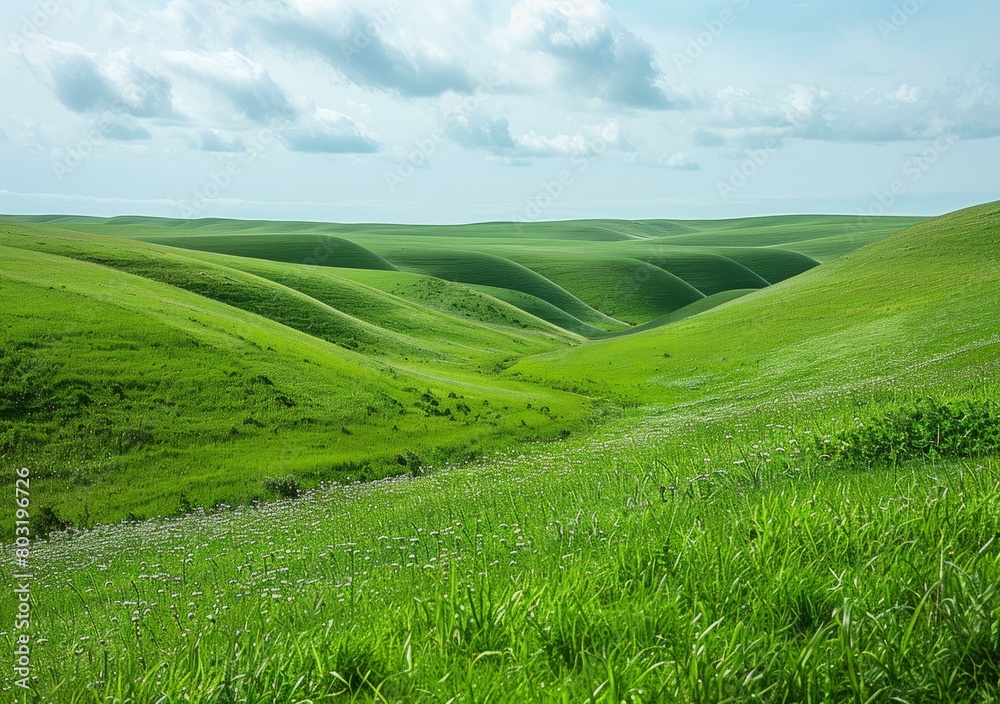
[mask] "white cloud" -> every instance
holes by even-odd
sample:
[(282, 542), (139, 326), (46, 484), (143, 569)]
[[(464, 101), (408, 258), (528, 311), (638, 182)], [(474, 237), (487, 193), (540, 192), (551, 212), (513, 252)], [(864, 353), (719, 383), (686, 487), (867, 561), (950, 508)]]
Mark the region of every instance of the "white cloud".
[(31, 42), (21, 44), (15, 49), (42, 83), (47, 86), (64, 106), (73, 112), (83, 114), (107, 111), (143, 118), (172, 118), (177, 116), (173, 104), (171, 83), (166, 77), (143, 68), (132, 50), (112, 51), (101, 57), (76, 44), (56, 40), (40, 35)]
[(728, 148), (733, 156), (741, 156), (744, 149), (759, 148), (766, 142), (779, 145), (785, 140), (795, 138), (834, 142), (880, 143), (929, 140), (948, 133), (967, 140), (1000, 136), (1000, 112), (994, 99), (1000, 97), (989, 80), (973, 86), (952, 79), (945, 88), (934, 90), (906, 83), (898, 84), (888, 89), (861, 87), (834, 91), (819, 87), (794, 85), (781, 95), (754, 94), (746, 90), (728, 88), (718, 93), (713, 108), (693, 134), (697, 143), (703, 146)]
[[(60, 12), (30, 37), (22, 34), (23, 13), (43, 5), (15, 2), (0, 19), (12, 40), (11, 65), (0, 65), (0, 80), (10, 97), (0, 118), (0, 151), (18, 188), (41, 193), (75, 186), (53, 186), (47, 161), (99, 134), (94, 158), (81, 165), (75, 183), (97, 192), (154, 197), (195, 180), (206, 153), (219, 155), (253, 151), (254, 135), (269, 131), (279, 151), (263, 176), (234, 183), (232, 193), (248, 199), (323, 201), (328, 175), (353, 202), (384, 200), (386, 156), (363, 156), (369, 152), (409, 155), (416, 145), (433, 143), (424, 178), (409, 182), (411, 197), (427, 213), (455, 202), (503, 202), (502, 213), (558, 164), (590, 149), (607, 127), (606, 148), (619, 152), (602, 162), (600, 178), (579, 179), (573, 193), (586, 208), (591, 201), (663, 202), (662, 188), (646, 169), (729, 171), (725, 158), (745, 158), (749, 150), (796, 141), (796, 154), (767, 166), (771, 175), (747, 191), (777, 188), (784, 199), (832, 193), (841, 198), (896, 167), (901, 150), (942, 133), (983, 141), (961, 146), (921, 187), (980, 193), (1000, 143), (1000, 106), (1000, 64), (990, 29), (1000, 17), (995, 7), (930, 7), (888, 43), (878, 39), (870, 3), (852, 0), (848, 9), (754, 7), (713, 44), (686, 79), (675, 79), (671, 55), (718, 13), (695, 3), (615, 3), (607, 0), (268, 0), (91, 0), (59, 4)], [(820, 185), (796, 171), (815, 164), (824, 175)], [(702, 179), (659, 175), (697, 190)], [(351, 159), (317, 159), (316, 154), (362, 153)], [(824, 20), (855, 18), (837, 29)], [(402, 218), (411, 207), (397, 200)], [(494, 165), (527, 167), (521, 173)], [(696, 191), (671, 197), (699, 198)]]
[(246, 140), (240, 135), (229, 131), (212, 129), (202, 129), (197, 132), (197, 148), (205, 152), (239, 153), (246, 151)]
[(118, 117), (103, 121), (99, 127), (99, 131), (106, 137), (110, 139), (124, 142), (147, 140), (152, 138), (152, 134), (144, 127), (135, 120), (129, 117)]
[(512, 133), (509, 118), (488, 118), (481, 115), (470, 116), (454, 114), (446, 118), (447, 132), (452, 140), (463, 147), (485, 151), (494, 157), (500, 157), (515, 165), (524, 165), (526, 159), (537, 158), (567, 157), (575, 155), (589, 155), (611, 149), (626, 151), (631, 151), (632, 147), (625, 138), (617, 121), (611, 120), (599, 125), (588, 125), (571, 134), (545, 135), (533, 130), (518, 134)]
[(509, 118), (489, 118), (479, 115), (470, 116), (454, 114), (447, 117), (446, 121), (448, 133), (452, 140), (464, 147), (476, 149), (483, 149), (494, 154), (500, 154), (512, 152), (516, 150), (517, 145), (511, 132)]
[(667, 169), (685, 171), (697, 171), (701, 169), (701, 165), (688, 154), (679, 152), (668, 156), (666, 155), (660, 158), (660, 165)]
[[(437, 96), (449, 91), (467, 94), (475, 91), (477, 80), (464, 65), (461, 52), (457, 54), (448, 47), (430, 40), (426, 35), (412, 36), (390, 30), (402, 11), (401, 1), (388, 3), (302, 0), (292, 0), (267, 16), (254, 20), (265, 39), (292, 50), (315, 55), (341, 73), (348, 81), (371, 90), (392, 92), (404, 97), (422, 97)], [(454, 41), (463, 39), (459, 35), (450, 37)]]
[(531, 69), (523, 74), (538, 84), (525, 83), (523, 88), (536, 91), (552, 91), (581, 100), (597, 100), (607, 104), (636, 108), (664, 109), (685, 107), (689, 101), (668, 95), (663, 74), (657, 64), (656, 53), (652, 46), (622, 25), (613, 11), (600, 0), (518, 0), (511, 11), (507, 25), (500, 35), (507, 59), (518, 64), (520, 55), (528, 52), (525, 61)]
[(381, 150), (381, 145), (376, 135), (367, 131), (363, 125), (347, 115), (329, 109), (317, 108), (310, 115), (302, 119), (294, 126), (283, 131), (281, 135), (289, 151), (316, 153), (373, 153)]
[(237, 51), (232, 49), (222, 52), (202, 52), (169, 50), (162, 52), (162, 57), (173, 69), (186, 76), (202, 83), (210, 89), (223, 95), (240, 114), (258, 123), (267, 124), (273, 121), (294, 117), (295, 111), (288, 94), (273, 80), (265, 67)]
[(634, 152), (626, 155), (626, 162), (644, 167), (682, 171), (700, 171), (702, 167), (698, 161), (688, 154), (683, 152), (656, 154), (652, 154), (641, 152)]

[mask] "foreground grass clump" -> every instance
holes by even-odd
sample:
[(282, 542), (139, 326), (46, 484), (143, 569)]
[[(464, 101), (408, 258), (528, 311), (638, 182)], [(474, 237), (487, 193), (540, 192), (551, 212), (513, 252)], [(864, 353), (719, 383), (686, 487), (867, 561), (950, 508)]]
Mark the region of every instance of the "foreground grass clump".
[(822, 441), (823, 446), (835, 459), (861, 466), (889, 463), (893, 464), (919, 457), (938, 458), (965, 458), (991, 454), (995, 456), (1000, 450), (1000, 407), (993, 401), (965, 401), (944, 403), (930, 399), (923, 399), (912, 406), (890, 410), (867, 422), (857, 417), (854, 426)]
[(265, 477), (262, 482), (263, 488), (272, 495), (276, 495), (285, 498), (296, 498), (301, 494), (302, 490), (299, 480), (293, 475), (289, 475), (282, 477)]

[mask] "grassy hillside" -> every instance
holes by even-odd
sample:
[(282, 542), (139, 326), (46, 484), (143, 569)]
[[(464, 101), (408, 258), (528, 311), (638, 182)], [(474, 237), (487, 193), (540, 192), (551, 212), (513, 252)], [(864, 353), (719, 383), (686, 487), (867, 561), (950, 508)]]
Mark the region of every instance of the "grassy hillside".
[[(567, 331), (589, 338), (603, 337), (608, 334), (605, 330), (589, 325), (552, 304), (533, 295), (509, 289), (486, 286), (475, 286), (475, 288), (496, 298), (508, 302), (529, 314), (553, 324)], [(627, 334), (629, 329), (622, 332)]]
[(925, 218), (867, 218), (851, 216), (782, 216), (718, 221), (690, 221), (686, 232), (678, 232), (668, 227), (657, 241), (677, 245), (707, 247), (740, 247), (746, 245), (784, 248), (812, 256), (820, 255), (822, 261), (827, 261), (884, 238), (890, 234), (923, 222)]
[[(404, 480), (323, 488), (298, 502), (113, 527), (37, 546), (33, 620), (44, 639), (34, 643), (38, 694), (57, 701), (333, 702), (338, 701), (843, 702), (948, 702), (996, 704), (1000, 699), (1000, 590), (1000, 322), (989, 314), (1000, 302), (1000, 203), (929, 221), (803, 274), (663, 327), (525, 358), (502, 374), (521, 389), (567, 387), (635, 406), (625, 417), (553, 445), (498, 451), (479, 462)], [(3, 274), (40, 277), (58, 262), (94, 272), (88, 296), (128, 307), (134, 289), (105, 287), (108, 269), (26, 250), (9, 250), (20, 259)], [(158, 300), (206, 308), (222, 304), (113, 271)], [(289, 362), (299, 357), (298, 333), (268, 322)], [(46, 295), (60, 295), (59, 273), (32, 283), (42, 321)], [(349, 368), (360, 355), (337, 350), (328, 363)], [(302, 364), (273, 383), (283, 390), (310, 367)], [(90, 307), (66, 306), (60, 314), (85, 316)], [(250, 316), (226, 307), (233, 327)], [(0, 607), (13, 610), (15, 596), (5, 589)], [(133, 305), (144, 312), (152, 301), (137, 297)]]
[[(171, 514), (177, 507), (237, 503), (272, 496), (261, 482), (272, 474), (295, 474), (307, 487), (325, 479), (368, 478), (410, 471), (407, 451), (427, 462), (480, 453), (516, 438), (552, 437), (576, 430), (591, 411), (590, 402), (554, 388), (592, 389), (602, 377), (563, 375), (539, 385), (499, 373), (519, 360), (580, 345), (580, 336), (598, 338), (629, 330), (610, 316), (621, 316), (641, 332), (701, 313), (763, 284), (754, 267), (777, 279), (815, 264), (795, 253), (767, 248), (726, 248), (725, 256), (702, 249), (649, 244), (667, 226), (606, 221), (436, 228), (113, 218), (37, 217), (0, 225), (0, 244), (6, 255), (0, 277), (9, 315), (0, 337), (7, 413), (0, 421), (0, 450), (9, 463), (37, 461), (49, 467), (39, 480), (61, 516), (83, 526), (131, 515)], [(443, 251), (441, 243), (459, 240), (478, 249)], [(643, 246), (648, 262), (616, 255)], [(717, 292), (706, 298), (682, 277)], [(606, 394), (631, 403), (642, 394)], [(280, 355), (274, 337), (288, 337)], [(204, 340), (203, 329), (226, 331)], [(229, 331), (232, 319), (241, 321), (238, 333)], [(368, 399), (342, 406), (344, 398)], [(616, 375), (616, 385), (634, 378)]]
[[(398, 268), (455, 282), (493, 288), (497, 297), (570, 332), (596, 338), (625, 328), (625, 323), (641, 327), (697, 300), (690, 288), (706, 296), (775, 284), (918, 221), (911, 218), (882, 218), (869, 221), (837, 216), (800, 216), (724, 221), (617, 221), (605, 220), (529, 223), (490, 223), (456, 226), (421, 226), (206, 220), (183, 221), (133, 217), (102, 219), (52, 216), (35, 220), (55, 222), (63, 229), (142, 240), (183, 248), (253, 257), (289, 263), (360, 268), (370, 270)], [(666, 277), (643, 263), (668, 273)]]
[(285, 235), (265, 235), (230, 234), (219, 236), (143, 238), (148, 242), (168, 245), (179, 248), (291, 263), (342, 268), (350, 268), (376, 270), (396, 270), (393, 266), (372, 252), (356, 244), (340, 238), (322, 235), (293, 237)]
[(566, 290), (572, 291), (587, 304), (613, 318), (635, 325), (669, 313), (704, 298), (704, 294), (683, 280), (665, 270), (638, 260), (602, 255), (569, 257), (527, 253), (515, 257), (517, 262), (544, 276)]
[[(0, 293), (5, 313), (0, 328), (0, 451), (7, 465), (33, 464), (39, 495), (64, 518), (82, 526), (123, 517), (171, 514), (180, 508), (271, 498), (261, 482), (268, 476), (295, 474), (306, 487), (324, 480), (354, 480), (420, 470), (416, 463), (473, 455), (522, 439), (549, 438), (578, 427), (591, 408), (586, 399), (500, 380), (491, 374), (513, 356), (569, 344), (573, 338), (489, 297), (470, 291), (451, 292), (456, 303), (486, 305), (493, 322), (449, 316), (312, 267), (283, 271), (280, 266), (240, 259), (243, 269), (226, 266), (226, 257), (198, 261), (143, 245), (43, 228), (0, 234)], [(370, 323), (342, 311), (363, 307)]]
[(476, 252), (439, 250), (427, 247), (383, 250), (384, 256), (402, 270), (418, 273), (460, 283), (475, 284), (509, 289), (530, 295), (548, 302), (580, 320), (596, 327), (618, 329), (625, 327), (623, 323), (608, 316), (588, 305), (574, 295), (545, 277), (515, 262), (494, 255)]
[[(177, 287), (262, 316), (340, 346), (378, 357), (429, 356), (425, 347), (384, 327), (390, 306), (403, 304), (344, 280), (334, 278), (315, 268), (298, 267), (291, 270), (261, 262), (205, 256), (190, 257), (181, 251), (167, 251), (150, 246), (70, 233), (43, 233), (28, 237), (6, 237), (12, 245), (86, 261)], [(538, 330), (545, 329), (499, 304), (494, 307), (495, 316), (491, 322)], [(527, 345), (522, 335), (514, 333), (514, 347)], [(442, 341), (431, 337), (427, 343), (430, 347), (440, 346)], [(536, 337), (556, 339), (560, 336), (550, 329), (549, 334)], [(352, 314), (359, 313), (372, 318), (371, 324)], [(452, 326), (450, 322), (436, 325), (439, 330)], [(426, 316), (417, 315), (414, 322), (422, 322)], [(408, 313), (397, 313), (396, 319)]]
[(608, 337), (616, 337), (641, 333), (668, 325), (707, 312), (727, 303), (737, 300), (754, 292), (759, 289), (737, 289), (724, 291), (701, 299), (675, 311), (637, 327), (618, 333), (613, 333)]
[[(371, 353), (375, 355), (431, 360), (444, 359), (483, 363), (493, 358), (526, 353), (538, 347), (573, 343), (576, 338), (520, 310), (469, 288), (434, 278), (392, 271), (335, 269), (307, 266), (288, 267), (268, 261), (225, 256), (192, 254), (189, 258), (219, 265), (255, 276), (308, 296), (314, 303), (375, 327), (383, 334)], [(410, 346), (399, 350), (387, 333), (405, 336)], [(282, 303), (281, 309), (268, 316), (277, 319), (286, 318), (288, 306)], [(323, 313), (310, 313), (310, 320), (314, 325), (310, 333), (316, 335), (315, 322)], [(335, 336), (330, 342), (342, 343)], [(255, 312), (263, 312), (259, 304)]]
[(674, 248), (661, 248), (658, 252), (643, 246), (643, 251), (636, 258), (658, 267), (683, 280), (706, 296), (710, 296), (732, 290), (764, 288), (770, 284), (768, 282), (745, 266), (727, 257), (717, 254), (701, 251), (692, 252)]
[[(996, 349), (982, 342), (982, 330), (990, 325), (980, 313), (1000, 305), (1000, 229), (997, 205), (991, 204), (919, 225), (781, 284), (741, 298), (738, 305), (731, 304), (682, 323), (647, 333), (523, 360), (508, 372), (514, 376), (622, 399), (667, 404), (708, 397), (746, 387), (758, 388), (763, 377), (769, 382), (759, 395), (798, 389), (805, 393), (835, 393), (847, 376), (873, 377), (908, 367), (931, 354), (952, 352), (958, 365), (991, 358)], [(604, 366), (606, 373), (597, 377), (592, 370)]]

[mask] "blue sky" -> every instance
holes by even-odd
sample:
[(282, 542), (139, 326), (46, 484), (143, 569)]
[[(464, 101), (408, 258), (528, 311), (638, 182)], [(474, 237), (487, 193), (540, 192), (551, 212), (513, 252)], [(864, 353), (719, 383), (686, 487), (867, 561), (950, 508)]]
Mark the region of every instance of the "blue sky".
[(783, 213), (937, 214), (997, 198), (1000, 153), (1000, 5), (993, 0), (844, 0), (840, 2), (587, 0), (199, 0), (8, 0), (0, 24), (9, 44), (0, 72), (0, 212), (412, 222), (560, 219), (582, 217), (651, 218), (726, 217)]

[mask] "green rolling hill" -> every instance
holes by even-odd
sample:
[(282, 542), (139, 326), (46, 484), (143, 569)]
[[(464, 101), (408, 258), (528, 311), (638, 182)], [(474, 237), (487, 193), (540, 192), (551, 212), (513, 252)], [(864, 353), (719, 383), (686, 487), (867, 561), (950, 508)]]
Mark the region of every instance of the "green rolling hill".
[(458, 283), (491, 288), (491, 295), (572, 333), (594, 338), (632, 326), (644, 326), (696, 301), (695, 291), (714, 300), (717, 293), (767, 287), (920, 221), (915, 218), (880, 218), (869, 222), (850, 217), (798, 216), (721, 221), (621, 221), (603, 220), (532, 223), (488, 223), (458, 226), (423, 226), (247, 221), (212, 219), (186, 221), (136, 217), (103, 219), (63, 216), (33, 217), (35, 223), (57, 223), (61, 228), (194, 250), (288, 263), (355, 269), (363, 271), (400, 269)]
[[(396, 460), (410, 452), (434, 462), (488, 451), (518, 438), (550, 437), (575, 431), (605, 402), (589, 398), (644, 398), (658, 387), (643, 346), (691, 316), (698, 322), (718, 304), (739, 318), (759, 300), (775, 300), (768, 285), (816, 267), (814, 259), (773, 245), (764, 225), (747, 222), (743, 247), (662, 244), (665, 239), (709, 232), (710, 224), (583, 222), (518, 225), (503, 223), (444, 228), (221, 221), (175, 221), (133, 217), (101, 219), (54, 216), (4, 220), (0, 225), (1, 279), (8, 313), (0, 340), (7, 412), (0, 422), (0, 449), (12, 463), (41, 458), (52, 470), (38, 479), (62, 514), (77, 522), (172, 512), (183, 498), (195, 505), (246, 501), (260, 494), (263, 477), (293, 472), (309, 485), (328, 480), (371, 478), (408, 470)], [(608, 348), (626, 373), (596, 375), (578, 361), (604, 355)], [(819, 244), (839, 236), (837, 227), (796, 221), (795, 228)], [(585, 338), (622, 337), (609, 348), (583, 343)], [(568, 366), (542, 375), (547, 353)], [(139, 483), (143, 488), (135, 502), (117, 499)], [(20, 403), (32, 409), (24, 418), (13, 413)], [(644, 394), (622, 389), (645, 384)], [(662, 352), (651, 359), (662, 368)]]
[[(757, 389), (761, 398), (782, 389), (833, 393), (853, 377), (872, 377), (906, 368), (945, 348), (957, 348), (954, 364), (971, 364), (971, 359), (989, 359), (996, 349), (981, 343), (982, 329), (989, 324), (980, 313), (1000, 305), (1000, 205), (990, 204), (920, 224), (778, 285), (752, 293), (723, 308), (654, 331), (524, 359), (508, 373), (536, 382), (582, 389), (592, 394), (659, 403), (673, 403), (745, 388)], [(701, 380), (693, 390), (675, 382), (685, 377)], [(754, 250), (740, 250), (743, 259), (753, 265)], [(599, 378), (592, 370), (609, 366)]]
[(491, 254), (468, 251), (452, 251), (424, 247), (385, 251), (384, 256), (402, 270), (423, 274), (455, 282), (510, 289), (542, 299), (584, 322), (596, 327), (618, 329), (626, 326), (588, 305), (564, 288), (536, 272), (513, 261)]
[(194, 250), (244, 257), (266, 259), (279, 262), (343, 268), (351, 268), (371, 270), (396, 270), (391, 264), (363, 247), (343, 239), (326, 235), (304, 236), (282, 236), (230, 234), (219, 236), (144, 238), (147, 242)]
[(704, 298), (704, 294), (682, 279), (665, 270), (638, 260), (604, 255), (565, 256), (526, 253), (512, 257), (519, 263), (578, 296), (587, 304), (613, 318), (636, 325), (669, 313)]
[[(995, 702), (1000, 696), (1000, 515), (1000, 322), (1000, 202), (914, 225), (819, 265), (786, 245), (666, 245), (645, 241), (523, 240), (524, 253), (479, 232), (481, 250), (461, 239), (462, 267), (525, 258), (528, 282), (559, 280), (584, 302), (590, 294), (572, 262), (637, 261), (636, 251), (689, 253), (678, 270), (712, 283), (710, 264), (719, 264), (719, 291), (629, 329), (597, 331), (551, 303), (512, 288), (457, 283), (425, 274), (308, 265), (198, 251), (107, 236), (151, 227), (145, 218), (107, 227), (78, 219), (0, 222), (0, 451), (6, 464), (30, 471), (33, 516), (45, 507), (80, 527), (126, 518), (128, 523), (33, 543), (32, 623), (44, 637), (31, 642), (40, 698), (55, 701), (248, 701), (873, 701)], [(358, 239), (371, 252), (400, 248), (399, 235), (368, 234)], [(268, 503), (298, 483), (315, 490), (293, 502)], [(821, 234), (811, 239), (831, 253), (852, 243)], [(445, 250), (437, 233), (425, 242), (431, 262)], [(0, 607), (13, 613), (19, 597), (6, 589)], [(630, 231), (656, 237), (654, 223), (634, 223)], [(762, 287), (748, 271), (786, 279)], [(675, 234), (708, 224), (658, 225)], [(742, 289), (721, 286), (729, 278), (758, 284)], [(0, 643), (15, 648), (11, 631), (0, 631)], [(355, 483), (400, 473), (393, 481)]]
[[(261, 479), (276, 474), (294, 473), (306, 482), (372, 478), (401, 472), (397, 458), (411, 452), (429, 462), (481, 453), (514, 437), (541, 438), (574, 428), (589, 414), (590, 401), (505, 381), (491, 373), (512, 358), (574, 343), (577, 338), (484, 294), (448, 284), (438, 297), (463, 314), (449, 314), (332, 274), (320, 267), (296, 267), (204, 254), (193, 260), (175, 250), (32, 225), (0, 229), (0, 288), (6, 313), (0, 333), (0, 369), (3, 373), (0, 451), (8, 462), (42, 465), (34, 481), (64, 516), (77, 522), (172, 513), (182, 498), (200, 506), (247, 501), (262, 494)], [(369, 272), (373, 275), (419, 278), (393, 272)], [(135, 490), (135, 500), (120, 497)]]
[(690, 252), (672, 248), (664, 249), (659, 252), (644, 252), (636, 257), (666, 271), (686, 282), (706, 296), (710, 296), (732, 290), (763, 288), (771, 284), (745, 266), (725, 256), (705, 251)]

